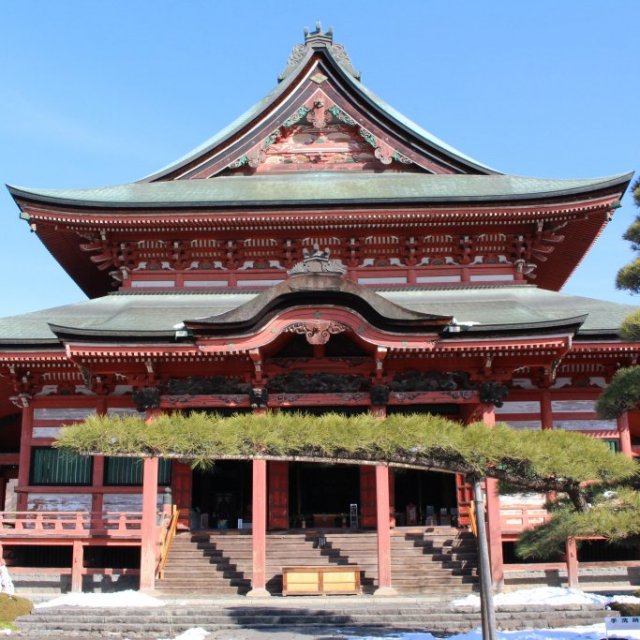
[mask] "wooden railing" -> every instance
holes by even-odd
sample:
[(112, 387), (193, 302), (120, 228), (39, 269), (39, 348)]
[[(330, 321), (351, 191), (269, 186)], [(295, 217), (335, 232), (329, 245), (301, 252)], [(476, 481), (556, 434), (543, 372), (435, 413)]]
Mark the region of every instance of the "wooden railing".
[(534, 527), (548, 520), (550, 515), (543, 506), (533, 505), (501, 505), (500, 515), (501, 527), (502, 533), (515, 534)]
[(19, 511), (17, 512), (0, 512), (0, 534), (3, 538), (10, 537), (83, 537), (99, 536), (119, 538), (140, 538), (142, 514), (138, 512), (82, 512), (60, 511)]
[(168, 559), (171, 547), (171, 545), (176, 534), (179, 517), (179, 510), (176, 505), (172, 506), (171, 516), (166, 529), (163, 529), (164, 535), (163, 535), (157, 571), (157, 575), (160, 579), (164, 579), (164, 572)]

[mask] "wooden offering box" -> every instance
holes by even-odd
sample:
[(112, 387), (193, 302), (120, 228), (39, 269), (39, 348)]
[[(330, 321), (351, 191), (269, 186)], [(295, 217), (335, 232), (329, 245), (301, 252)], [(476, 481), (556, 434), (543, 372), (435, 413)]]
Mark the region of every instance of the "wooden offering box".
[(283, 596), (292, 595), (356, 595), (361, 593), (360, 574), (360, 568), (355, 565), (337, 565), (333, 566), (307, 566), (283, 567)]

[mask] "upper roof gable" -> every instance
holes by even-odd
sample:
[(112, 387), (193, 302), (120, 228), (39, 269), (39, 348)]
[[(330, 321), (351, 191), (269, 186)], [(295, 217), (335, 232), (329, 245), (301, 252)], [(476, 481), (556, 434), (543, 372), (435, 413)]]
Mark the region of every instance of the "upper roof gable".
[(365, 87), (342, 45), (333, 42), (332, 31), (323, 32), (319, 24), (314, 32), (305, 31), (305, 43), (295, 46), (275, 89), (263, 99), (218, 134), (172, 164), (145, 178), (141, 182), (210, 178), (219, 175), (249, 174), (267, 172), (310, 171), (373, 171), (418, 172), (434, 174), (496, 174), (493, 170), (446, 144), (399, 113)]

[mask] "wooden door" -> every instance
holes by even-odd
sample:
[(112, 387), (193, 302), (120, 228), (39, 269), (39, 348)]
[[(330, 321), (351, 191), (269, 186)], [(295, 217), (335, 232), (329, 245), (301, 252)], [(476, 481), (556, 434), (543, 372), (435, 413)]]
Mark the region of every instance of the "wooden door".
[(173, 502), (179, 510), (179, 526), (189, 528), (190, 526), (190, 513), (192, 497), (192, 470), (189, 464), (173, 461), (171, 472), (171, 486)]
[(268, 529), (289, 529), (289, 462), (268, 461)]
[(361, 503), (360, 510), (361, 515), (360, 520), (360, 526), (364, 528), (375, 528), (377, 524), (376, 513), (376, 493), (375, 470), (375, 466), (371, 465), (360, 465), (360, 499)]

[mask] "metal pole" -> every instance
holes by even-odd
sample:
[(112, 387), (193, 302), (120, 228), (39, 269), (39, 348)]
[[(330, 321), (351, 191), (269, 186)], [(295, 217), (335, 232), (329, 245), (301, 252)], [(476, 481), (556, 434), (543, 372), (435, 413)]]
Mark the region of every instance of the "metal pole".
[(482, 634), (483, 640), (496, 640), (496, 625), (493, 601), (492, 585), (485, 517), (484, 499), (480, 479), (476, 477), (473, 482), (474, 488), (474, 497), (476, 512), (477, 534), (479, 558), (480, 586), (481, 613), (482, 623)]

